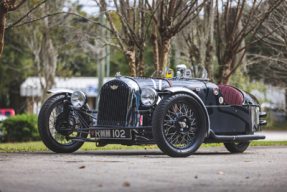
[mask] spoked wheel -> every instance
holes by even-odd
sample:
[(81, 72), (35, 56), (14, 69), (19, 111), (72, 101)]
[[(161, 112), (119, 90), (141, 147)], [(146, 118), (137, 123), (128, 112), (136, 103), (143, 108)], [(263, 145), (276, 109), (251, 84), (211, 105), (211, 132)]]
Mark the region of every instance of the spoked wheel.
[(236, 143), (237, 142), (233, 143), (224, 143), (225, 146), (227, 150), (231, 152), (232, 153), (243, 153), (248, 147), (250, 143), (251, 142), (242, 142)]
[(196, 151), (200, 146), (204, 140), (207, 128), (207, 120), (203, 110), (201, 106), (198, 101), (194, 98), (188, 95), (184, 94), (176, 94), (178, 95), (167, 96), (160, 102), (155, 111), (153, 117), (153, 124), (152, 129), (154, 138), (158, 146), (163, 152), (172, 157), (185, 157), (190, 155)]
[(54, 96), (48, 99), (43, 105), (40, 112), (38, 119), (38, 128), (40, 136), (44, 144), (51, 150), (58, 153), (70, 153), (75, 151), (80, 148), (83, 144), (83, 142), (77, 141), (67, 140), (65, 136), (74, 137), (80, 137), (85, 138), (87, 137), (87, 133), (68, 131), (63, 130), (62, 127), (69, 129), (78, 129), (83, 127), (79, 119), (79, 114), (74, 111), (70, 112), (70, 116), (69, 121), (65, 124), (63, 120), (63, 115), (64, 95), (57, 95), (59, 96)]

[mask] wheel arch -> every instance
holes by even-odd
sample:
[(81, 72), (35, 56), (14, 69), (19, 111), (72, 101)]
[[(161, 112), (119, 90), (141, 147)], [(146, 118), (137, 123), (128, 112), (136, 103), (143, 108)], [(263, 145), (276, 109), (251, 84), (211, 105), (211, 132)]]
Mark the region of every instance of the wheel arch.
[(56, 88), (54, 89), (48, 90), (47, 93), (52, 93), (54, 95), (59, 95), (67, 93), (70, 95), (74, 92), (73, 90), (60, 88)]
[(171, 87), (163, 89), (163, 91), (170, 92), (171, 94), (175, 94), (182, 93), (187, 94), (195, 98), (200, 104), (204, 110), (205, 115), (208, 123), (207, 124), (207, 136), (205, 137), (209, 137), (210, 133), (210, 121), (207, 109), (205, 106), (205, 105), (201, 99), (197, 94), (190, 90), (186, 88), (182, 87)]

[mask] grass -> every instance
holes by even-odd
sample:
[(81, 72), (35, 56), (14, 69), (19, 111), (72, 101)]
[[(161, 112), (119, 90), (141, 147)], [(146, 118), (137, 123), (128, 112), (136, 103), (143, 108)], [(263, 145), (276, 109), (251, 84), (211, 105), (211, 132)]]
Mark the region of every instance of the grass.
[[(7, 152), (24, 152), (45, 151), (49, 151), (49, 149), (40, 141), (36, 141), (34, 142), (14, 143), (0, 143), (0, 153)], [(112, 144), (104, 147), (96, 147), (94, 143), (87, 142), (79, 149), (83, 151), (94, 150), (110, 150), (131, 149), (156, 149), (159, 148), (155, 145), (135, 146), (129, 146)], [(285, 146), (287, 145), (287, 141), (254, 141), (249, 145), (254, 146), (278, 146), (282, 145)], [(224, 144), (220, 143), (213, 143), (211, 144), (202, 144), (201, 147), (208, 147), (221, 146)]]
[(250, 144), (250, 146), (285, 146), (287, 145), (287, 141), (252, 141)]
[(263, 130), (266, 131), (286, 131), (287, 123), (285, 122), (286, 123), (278, 124), (268, 124), (268, 122), (266, 127), (263, 127)]

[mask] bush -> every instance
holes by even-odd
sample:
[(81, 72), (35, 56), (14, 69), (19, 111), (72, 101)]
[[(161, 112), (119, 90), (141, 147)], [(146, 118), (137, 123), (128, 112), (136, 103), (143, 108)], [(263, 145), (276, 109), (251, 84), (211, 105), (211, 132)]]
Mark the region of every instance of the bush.
[(0, 129), (4, 130), (5, 135), (5, 139), (9, 142), (14, 142), (31, 141), (35, 141), (40, 140), (40, 138), (37, 127), (38, 120), (38, 116), (37, 115), (29, 114), (22, 114), (20, 115), (16, 115), (8, 118), (3, 121)]

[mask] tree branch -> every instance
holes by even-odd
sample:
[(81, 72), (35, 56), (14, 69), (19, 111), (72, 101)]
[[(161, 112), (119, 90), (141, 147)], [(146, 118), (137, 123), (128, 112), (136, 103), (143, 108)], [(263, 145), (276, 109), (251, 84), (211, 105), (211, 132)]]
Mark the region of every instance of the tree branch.
[[(250, 43), (250, 45), (258, 42), (266, 38), (279, 29), (285, 26), (280, 26), (276, 28), (264, 36)], [(242, 50), (247, 48), (247, 46), (245, 46), (243, 47), (236, 52), (237, 53), (241, 52)]]
[(155, 14), (158, 9), (160, 4), (157, 5), (156, 9), (153, 8), (155, 7), (152, 8), (149, 3), (148, 0), (145, 2), (147, 3), (149, 7), (152, 12), (151, 18), (150, 19), (146, 28), (146, 33), (145, 31), (144, 38), (148, 33), (149, 27), (151, 23), (152, 20), (154, 20), (154, 21), (157, 26), (157, 20), (154, 15), (155, 15)]
[(181, 26), (179, 25), (177, 29), (174, 30), (174, 32), (175, 34), (180, 31), (186, 26), (193, 20), (197, 17), (204, 6), (206, 1), (208, 0), (204, 0), (202, 4), (197, 7), (195, 11), (197, 11), (197, 13), (190, 19), (181, 25)]
[(21, 0), (21, 2), (16, 5), (10, 5), (9, 10), (7, 11), (11, 12), (9, 11), (14, 11), (20, 7), (26, 0)]
[[(33, 11), (39, 7), (41, 5), (47, 1), (48, 0), (44, 0), (42, 1), (36, 5), (29, 11), (23, 16), (15, 22), (4, 29), (8, 29), (14, 26), (20, 22), (26, 17)], [(25, 1), (26, 0), (22, 0), (17, 6), (18, 6), (15, 10), (22, 5)]]
[(125, 48), (121, 38), (120, 38), (117, 30), (113, 23), (110, 15), (107, 11), (106, 9), (106, 5), (104, 0), (100, 0), (100, 2), (97, 1), (99, 0), (95, 0), (95, 1), (100, 7), (104, 12), (108, 21), (110, 24), (111, 29), (111, 33), (114, 34), (115, 37), (120, 46), (122, 51), (125, 52), (126, 52), (126, 48)]
[[(54, 13), (45, 15), (45, 16), (32, 20), (26, 22), (20, 23), (22, 24), (14, 25), (17, 23), (14, 23), (5, 28), (6, 29), (8, 29), (14, 26), (15, 27), (21, 26), (26, 24), (38, 21), (48, 17), (55, 16), (61, 14), (69, 14), (74, 15), (78, 17), (82, 18), (95, 24), (99, 25), (112, 32), (112, 30), (106, 26), (98, 22), (96, 22), (81, 15), (76, 13), (66, 12), (56, 12)], [(103, 13), (105, 12), (101, 13), (99, 14), (105, 14)], [(46, 1), (48, 0), (43, 0)]]
[(216, 43), (217, 49), (216, 48), (218, 62), (220, 65), (221, 61), (220, 46), (220, 22), (219, 13), (218, 0), (216, 0), (217, 16), (217, 32), (216, 36), (217, 34), (217, 39)]
[(228, 74), (226, 74), (225, 78), (229, 78), (235, 71), (240, 65), (246, 53), (248, 48), (249, 48), (256, 33), (258, 32), (259, 28), (259, 27), (264, 21), (268, 16), (276, 7), (280, 5), (280, 3), (284, 0), (277, 0), (276, 2), (275, 0), (275, 4), (274, 2), (269, 10), (268, 8), (268, 10), (263, 16), (257, 24), (255, 28), (252, 29), (256, 29), (255, 30), (250, 39), (248, 44), (245, 47), (245, 49), (243, 53), (238, 62)]

